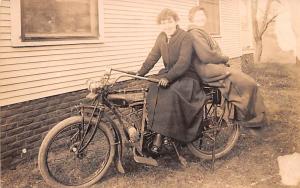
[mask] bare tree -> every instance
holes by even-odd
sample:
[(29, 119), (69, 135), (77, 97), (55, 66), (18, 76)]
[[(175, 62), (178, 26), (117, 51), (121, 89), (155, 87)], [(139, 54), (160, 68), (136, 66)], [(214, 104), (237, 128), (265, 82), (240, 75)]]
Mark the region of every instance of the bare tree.
[(263, 49), (262, 40), (262, 38), (270, 23), (272, 23), (278, 15), (278, 14), (271, 16), (270, 15), (272, 2), (276, 1), (277, 2), (281, 2), (278, 0), (267, 0), (266, 8), (264, 11), (263, 17), (260, 25), (257, 18), (258, 2), (258, 0), (250, 0), (252, 1), (251, 5), (252, 15), (252, 20), (253, 34), (255, 42), (255, 48), (254, 61), (255, 63), (260, 62)]

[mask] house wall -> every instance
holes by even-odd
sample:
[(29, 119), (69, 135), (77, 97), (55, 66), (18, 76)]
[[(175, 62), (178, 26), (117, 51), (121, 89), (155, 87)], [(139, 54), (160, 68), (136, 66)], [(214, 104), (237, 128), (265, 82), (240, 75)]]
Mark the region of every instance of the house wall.
[[(159, 27), (155, 23), (156, 16), (160, 9), (164, 7), (169, 7), (177, 11), (181, 19), (180, 24), (182, 28), (186, 28), (188, 10), (197, 3), (195, 0), (176, 0), (178, 1), (166, 0), (162, 1), (156, 0), (144, 0), (143, 3), (130, 0), (104, 0), (104, 24), (105, 42), (101, 44), (88, 44), (66, 45), (49, 46), (27, 47), (14, 48), (11, 45), (11, 1), (7, 0), (3, 0), (0, 7), (0, 106), (21, 102), (83, 89), (85, 81), (89, 78), (95, 78), (102, 74), (107, 67), (136, 71), (144, 60), (152, 46), (159, 31)], [(220, 0), (220, 8), (221, 36), (216, 36), (225, 54), (233, 58), (241, 55), (240, 35), (239, 26), (240, 22), (239, 17), (239, 0)], [(156, 71), (161, 67), (157, 66), (152, 72)]]
[[(73, 92), (43, 98), (19, 103), (2, 107), (0, 113), (1, 118), (0, 121), (1, 125), (0, 130), (1, 153), (0, 158), (1, 169), (13, 168), (21, 162), (25, 162), (37, 156), (39, 147), (46, 133), (56, 124), (66, 118), (70, 117), (72, 114), (72, 107), (79, 104), (86, 95), (88, 91), (84, 90)], [(24, 153), (24, 148), (27, 152)]]
[[(169, 7), (178, 12), (181, 19), (180, 24), (182, 28), (186, 29), (188, 10), (198, 3), (194, 0), (145, 0), (141, 1), (127, 0), (104, 0), (104, 22), (105, 42), (100, 44), (89, 44), (23, 47), (16, 48), (11, 46), (11, 1), (3, 0), (0, 7), (0, 116), (1, 166), (5, 168), (37, 155), (38, 149), (42, 139), (49, 129), (63, 119), (71, 115), (71, 107), (80, 102), (86, 93), (84, 83), (88, 78), (98, 78), (107, 67), (136, 71), (146, 57), (154, 42), (159, 30), (155, 22), (157, 13), (164, 7)], [(216, 37), (224, 52), (233, 59), (233, 64), (238, 64), (241, 53), (240, 41), (238, 0), (220, 0), (221, 35)], [(163, 63), (159, 63), (151, 73), (156, 73)], [(22, 149), (27, 149), (27, 154), (22, 153)]]
[[(185, 1), (181, 0), (174, 1), (144, 0), (143, 2), (130, 0), (104, 0), (104, 25), (105, 41), (101, 44), (89, 44), (46, 46), (15, 48), (11, 47), (11, 23), (12, 18), (10, 12), (12, 1), (4, 0), (1, 5), (0, 30), (1, 34), (0, 41), (0, 83), (1, 87), (0, 96), (0, 105), (6, 105), (54, 95), (82, 89), (85, 87), (84, 83), (89, 78), (95, 78), (102, 74), (106, 67), (119, 68), (125, 70), (137, 71), (154, 43), (155, 39), (159, 32), (159, 28), (156, 24), (156, 17), (158, 12), (164, 7), (169, 7), (177, 11), (181, 18), (181, 23), (182, 27), (186, 27), (187, 23), (187, 13), (190, 8), (196, 4), (194, 0), (189, 0)], [(156, 67), (156, 70), (160, 67)]]
[(251, 1), (249, 0), (240, 0), (240, 12), (241, 30), (241, 44), (243, 53), (247, 53), (253, 51), (254, 51), (254, 44), (253, 46), (254, 41), (252, 27), (251, 5)]
[(221, 39), (219, 40), (223, 53), (232, 58), (240, 57), (242, 54), (241, 35), (240, 24), (240, 4), (239, 0), (220, 0), (220, 21), (221, 35)]

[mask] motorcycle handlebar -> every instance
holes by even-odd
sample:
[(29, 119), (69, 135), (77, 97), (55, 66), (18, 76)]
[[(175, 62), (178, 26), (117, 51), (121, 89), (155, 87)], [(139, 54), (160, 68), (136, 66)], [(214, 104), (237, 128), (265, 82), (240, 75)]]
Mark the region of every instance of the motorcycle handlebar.
[(111, 70), (123, 73), (131, 75), (136, 75), (136, 73), (132, 71), (126, 71), (115, 69), (111, 69)]
[(137, 73), (130, 71), (126, 71), (115, 69), (111, 69), (111, 70), (123, 73), (130, 75), (130, 76), (138, 79), (150, 81), (156, 83), (160, 82), (159, 81), (159, 79), (154, 78), (150, 78), (142, 76), (138, 76)]

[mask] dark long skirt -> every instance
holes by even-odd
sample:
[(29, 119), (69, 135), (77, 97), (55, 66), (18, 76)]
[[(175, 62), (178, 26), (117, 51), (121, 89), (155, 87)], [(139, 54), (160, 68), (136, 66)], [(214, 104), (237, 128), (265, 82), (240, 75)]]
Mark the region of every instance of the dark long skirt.
[(149, 121), (148, 128), (153, 131), (169, 137), (174, 138), (180, 141), (185, 142), (189, 142), (196, 138), (198, 134), (199, 129), (201, 125), (202, 117), (202, 109), (206, 99), (206, 96), (198, 80), (188, 77), (183, 77), (175, 82), (169, 87), (165, 88), (159, 87), (155, 84), (150, 85), (148, 94), (147, 99), (148, 117)]
[(231, 101), (236, 107), (235, 117), (237, 120), (244, 121), (244, 126), (251, 127), (260, 127), (264, 125), (265, 121), (266, 111), (264, 103), (263, 98), (260, 93), (258, 85), (254, 79), (248, 75), (239, 71), (231, 69), (230, 71), (231, 73), (229, 77), (225, 81), (225, 88), (222, 89), (225, 96), (226, 94), (230, 103)]
[(263, 98), (259, 92), (259, 88), (256, 82), (253, 78), (246, 74), (232, 68), (225, 67), (224, 65), (208, 64), (198, 65), (198, 74), (202, 76), (201, 78), (207, 85), (218, 87), (225, 98), (235, 106), (235, 111), (233, 116), (231, 117), (243, 122), (243, 125), (249, 127), (262, 127), (265, 123), (265, 112), (266, 112), (264, 103)]

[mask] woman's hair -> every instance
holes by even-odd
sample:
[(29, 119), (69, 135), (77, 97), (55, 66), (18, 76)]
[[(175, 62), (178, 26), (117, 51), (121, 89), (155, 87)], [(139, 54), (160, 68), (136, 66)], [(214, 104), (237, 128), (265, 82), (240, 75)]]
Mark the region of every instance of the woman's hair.
[(161, 21), (164, 20), (169, 20), (167, 19), (173, 18), (175, 22), (179, 21), (179, 17), (177, 13), (170, 9), (166, 8), (162, 10), (157, 17), (157, 24), (161, 24)]
[(188, 19), (189, 17), (189, 21), (192, 22), (197, 11), (203, 11), (205, 15), (207, 15), (206, 11), (203, 7), (199, 6), (197, 6), (193, 7), (191, 10), (190, 8)]

